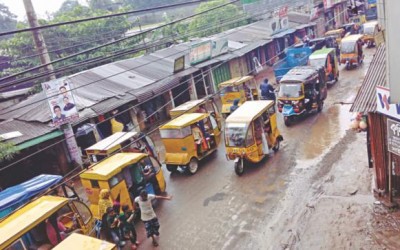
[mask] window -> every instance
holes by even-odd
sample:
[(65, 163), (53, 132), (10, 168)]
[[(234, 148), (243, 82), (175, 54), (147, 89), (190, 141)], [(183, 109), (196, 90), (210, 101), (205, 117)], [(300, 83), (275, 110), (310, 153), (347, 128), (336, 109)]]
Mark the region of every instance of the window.
[(254, 143), (253, 130), (251, 126), (248, 130), (247, 134), (246, 141), (245, 145), (248, 146), (253, 145)]
[(295, 83), (281, 83), (281, 85), (279, 89), (278, 96), (279, 97), (293, 98), (297, 98), (303, 95), (301, 84)]
[(90, 180), (91, 186), (93, 188), (100, 188), (99, 185), (98, 181), (96, 180)]
[(355, 53), (355, 43), (353, 42), (343, 42), (342, 40), (341, 47), (341, 53), (346, 54)]
[(225, 133), (226, 145), (230, 147), (244, 146), (246, 133), (247, 129), (247, 124), (245, 123), (228, 123), (226, 124)]
[(224, 95), (228, 93), (232, 93), (239, 92), (239, 87), (237, 86), (227, 86), (223, 88), (222, 88), (220, 92), (220, 95)]
[(218, 127), (218, 124), (216, 120), (213, 116), (210, 116), (211, 126), (212, 124), (212, 129), (214, 129)]
[(84, 203), (77, 201), (73, 201), (73, 203), (78, 212), (80, 217), (81, 217), (83, 223), (86, 225), (89, 223), (92, 217), (92, 215), (89, 209)]
[(268, 114), (271, 115), (272, 115), (276, 113), (275, 106), (274, 105), (272, 106), (268, 109)]
[(110, 179), (109, 182), (110, 188), (112, 188), (122, 181), (123, 180), (123, 176), (122, 173), (119, 173), (117, 174)]
[(326, 59), (324, 58), (321, 58), (317, 59), (313, 59), (309, 61), (311, 66), (320, 67), (322, 66), (325, 67), (326, 61)]
[(160, 132), (161, 138), (166, 139), (171, 139), (184, 138), (190, 135), (191, 135), (191, 131), (190, 126), (187, 126), (187, 127), (180, 129), (160, 129)]

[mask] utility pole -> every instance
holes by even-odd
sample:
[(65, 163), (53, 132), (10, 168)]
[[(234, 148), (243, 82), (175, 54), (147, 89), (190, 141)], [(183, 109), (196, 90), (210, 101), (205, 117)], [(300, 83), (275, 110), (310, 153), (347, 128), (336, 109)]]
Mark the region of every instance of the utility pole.
[[(37, 29), (32, 31), (33, 36), (36, 47), (42, 64), (46, 64), (51, 63), (50, 57), (43, 37), (40, 29)], [(39, 25), (36, 14), (33, 7), (31, 0), (23, 0), (29, 24), (31, 28), (38, 27)], [(53, 66), (50, 64), (44, 68), (49, 74), (50, 72), (49, 78), (52, 80), (56, 79), (56, 75), (52, 72), (54, 71)]]

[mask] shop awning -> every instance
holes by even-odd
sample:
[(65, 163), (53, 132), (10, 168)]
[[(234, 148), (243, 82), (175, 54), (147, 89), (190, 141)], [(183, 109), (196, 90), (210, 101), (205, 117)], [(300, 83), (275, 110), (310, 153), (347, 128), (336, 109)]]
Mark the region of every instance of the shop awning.
[(24, 142), (16, 146), (20, 150), (22, 150), (32, 146), (39, 144), (46, 141), (57, 137), (63, 135), (63, 132), (62, 132), (58, 130), (35, 138)]

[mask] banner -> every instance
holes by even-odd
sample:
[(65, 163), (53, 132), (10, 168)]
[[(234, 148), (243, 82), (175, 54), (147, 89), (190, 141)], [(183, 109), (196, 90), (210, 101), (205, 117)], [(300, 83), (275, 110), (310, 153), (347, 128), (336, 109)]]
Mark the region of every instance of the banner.
[(63, 79), (59, 79), (43, 83), (42, 82), (42, 87), (45, 92), (51, 112), (52, 116), (52, 121), (55, 126), (59, 126), (64, 124), (71, 123), (77, 120), (79, 116), (71, 90), (69, 83)]
[(189, 56), (191, 65), (194, 65), (198, 63), (202, 62), (211, 58), (212, 52), (212, 48), (211, 41), (205, 41), (203, 42), (197, 43), (192, 45), (191, 47)]
[(397, 119), (400, 119), (400, 105), (399, 103), (395, 104), (390, 104), (391, 100), (390, 92), (389, 89), (382, 87), (378, 86), (376, 89), (377, 97), (376, 95), (377, 101), (377, 110), (378, 112)]

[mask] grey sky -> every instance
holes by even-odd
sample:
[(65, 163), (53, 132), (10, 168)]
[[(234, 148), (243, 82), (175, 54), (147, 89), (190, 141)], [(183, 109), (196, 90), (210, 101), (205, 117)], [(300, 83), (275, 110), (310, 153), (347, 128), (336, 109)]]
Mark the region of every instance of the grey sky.
[[(37, 15), (40, 18), (46, 18), (46, 12), (49, 13), (53, 13), (58, 10), (61, 5), (64, 1), (65, 0), (31, 0), (32, 2)], [(4, 4), (9, 7), (10, 11), (18, 16), (17, 19), (21, 21), (26, 19), (26, 15), (24, 7), (23, 0), (0, 0), (0, 2)], [(84, 0), (80, 0), (80, 2), (85, 2)]]

